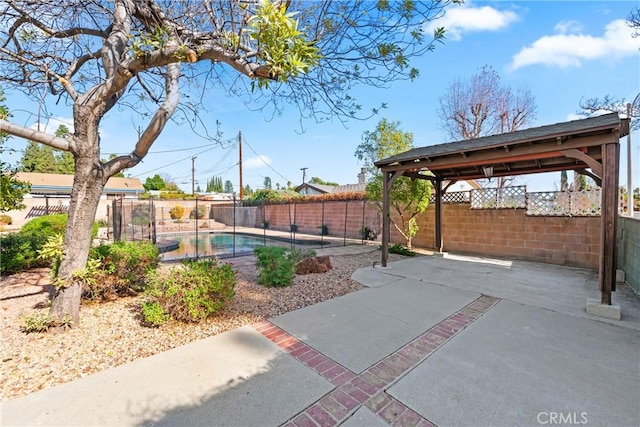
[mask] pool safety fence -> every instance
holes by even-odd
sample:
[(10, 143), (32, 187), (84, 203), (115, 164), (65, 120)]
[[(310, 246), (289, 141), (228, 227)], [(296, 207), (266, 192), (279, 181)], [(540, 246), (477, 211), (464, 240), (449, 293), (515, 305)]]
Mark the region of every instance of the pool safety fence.
[(222, 203), (199, 199), (175, 201), (169, 206), (150, 200), (116, 199), (108, 211), (109, 235), (114, 240), (139, 241), (144, 240), (152, 241), (158, 245), (165, 260), (189, 259), (212, 256), (231, 257), (246, 254), (258, 246), (284, 246), (292, 248), (322, 248), (328, 245), (341, 245), (364, 244), (378, 240), (381, 228), (381, 217), (377, 205), (373, 202), (362, 200), (275, 203), (265, 203), (255, 206), (243, 206), (240, 201)]

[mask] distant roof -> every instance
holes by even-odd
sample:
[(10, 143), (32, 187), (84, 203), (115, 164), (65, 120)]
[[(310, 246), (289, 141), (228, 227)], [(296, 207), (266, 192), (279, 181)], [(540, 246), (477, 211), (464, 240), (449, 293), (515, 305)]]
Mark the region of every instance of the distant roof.
[[(45, 192), (70, 193), (72, 188), (74, 175), (21, 172), (16, 173), (16, 179), (31, 183), (31, 193)], [(112, 177), (107, 180), (103, 193), (121, 193), (134, 194), (144, 192), (144, 188), (141, 182), (138, 178), (132, 178)]]
[(321, 193), (333, 193), (356, 192), (364, 192), (365, 190), (366, 184), (348, 184), (335, 186), (311, 183), (305, 183), (296, 187), (295, 191), (298, 192), (303, 188), (306, 187), (312, 188), (316, 190)]
[[(604, 140), (613, 139), (617, 143), (619, 138), (627, 135), (629, 131), (629, 120), (620, 118), (617, 112), (596, 117), (559, 123), (473, 139), (420, 147), (375, 162), (376, 166), (388, 171), (394, 170), (409, 173), (421, 170), (428, 170), (441, 179), (475, 179), (483, 177), (482, 166), (493, 166), (494, 176), (516, 175), (520, 174), (586, 168), (590, 167), (576, 151), (580, 151), (596, 161), (600, 161), (602, 157), (600, 147)], [(567, 150), (574, 150), (570, 156), (566, 156)]]

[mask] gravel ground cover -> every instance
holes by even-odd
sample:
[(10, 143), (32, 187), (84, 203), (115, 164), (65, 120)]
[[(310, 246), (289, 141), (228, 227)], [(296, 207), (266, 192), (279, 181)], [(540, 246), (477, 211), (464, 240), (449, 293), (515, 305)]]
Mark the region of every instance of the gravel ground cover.
[[(293, 285), (285, 288), (268, 288), (258, 285), (256, 267), (251, 263), (239, 263), (234, 266), (238, 279), (236, 295), (231, 303), (217, 315), (197, 324), (171, 322), (158, 329), (142, 326), (139, 314), (143, 296), (129, 297), (106, 303), (82, 303), (80, 327), (73, 330), (26, 334), (20, 330), (23, 317), (38, 311), (47, 312), (52, 289), (48, 269), (38, 269), (2, 278), (0, 284), (0, 326), (1, 340), (0, 359), (1, 363), (0, 390), (2, 400), (9, 400), (164, 351), (204, 338), (362, 289), (362, 285), (352, 280), (351, 275), (358, 268), (369, 266), (380, 259), (380, 251), (354, 255), (331, 256), (333, 269), (326, 273), (296, 276)], [(403, 257), (390, 254), (390, 262)]]

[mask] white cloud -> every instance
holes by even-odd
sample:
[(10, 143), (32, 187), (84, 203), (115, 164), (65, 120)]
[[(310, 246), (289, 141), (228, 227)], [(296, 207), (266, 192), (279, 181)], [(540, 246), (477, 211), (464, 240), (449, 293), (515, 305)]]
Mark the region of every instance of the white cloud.
[(569, 20), (567, 21), (563, 21), (559, 22), (554, 26), (554, 30), (558, 33), (563, 34), (575, 33), (579, 33), (583, 30), (583, 26), (580, 22), (573, 20)]
[(487, 31), (496, 31), (506, 27), (512, 23), (519, 20), (518, 15), (512, 11), (501, 11), (489, 6), (476, 7), (464, 5), (459, 7), (450, 7), (442, 18), (430, 23), (426, 30), (432, 31), (437, 27), (444, 27), (446, 30), (446, 35), (449, 40), (459, 41), (464, 33)]
[[(523, 49), (514, 56), (510, 68), (513, 70), (530, 65), (539, 64), (564, 68), (581, 66), (584, 61), (595, 60), (601, 58), (615, 59), (638, 54), (639, 43), (640, 39), (632, 37), (632, 30), (624, 20), (615, 20), (606, 25), (604, 34), (599, 37), (583, 34), (567, 34), (563, 33), (542, 37)], [(556, 25), (556, 30), (567, 29), (566, 25)], [(576, 29), (575, 24), (571, 28)]]
[(267, 156), (263, 155), (259, 155), (254, 157), (248, 158), (243, 160), (243, 166), (249, 169), (262, 167), (271, 164), (271, 161)]
[[(43, 132), (51, 134), (55, 134), (55, 133), (60, 125), (66, 126), (69, 130), (69, 132), (74, 132), (74, 123), (72, 118), (58, 117), (51, 117), (40, 123), (39, 129)], [(38, 129), (38, 122), (31, 125), (31, 129)]]

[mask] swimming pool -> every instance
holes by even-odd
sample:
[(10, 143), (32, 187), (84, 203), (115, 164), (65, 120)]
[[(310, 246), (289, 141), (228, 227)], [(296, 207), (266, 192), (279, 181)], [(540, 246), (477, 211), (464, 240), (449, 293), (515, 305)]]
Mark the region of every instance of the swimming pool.
[(327, 241), (315, 240), (290, 239), (252, 234), (236, 233), (234, 239), (234, 233), (222, 232), (215, 232), (211, 233), (198, 233), (197, 238), (195, 233), (175, 234), (158, 236), (158, 242), (162, 241), (164, 247), (171, 241), (170, 247), (178, 248), (161, 253), (161, 259), (165, 261), (206, 256), (230, 257), (236, 255), (252, 253), (255, 248), (265, 246), (272, 246), (291, 247), (292, 244), (296, 246), (317, 247), (327, 245)]

